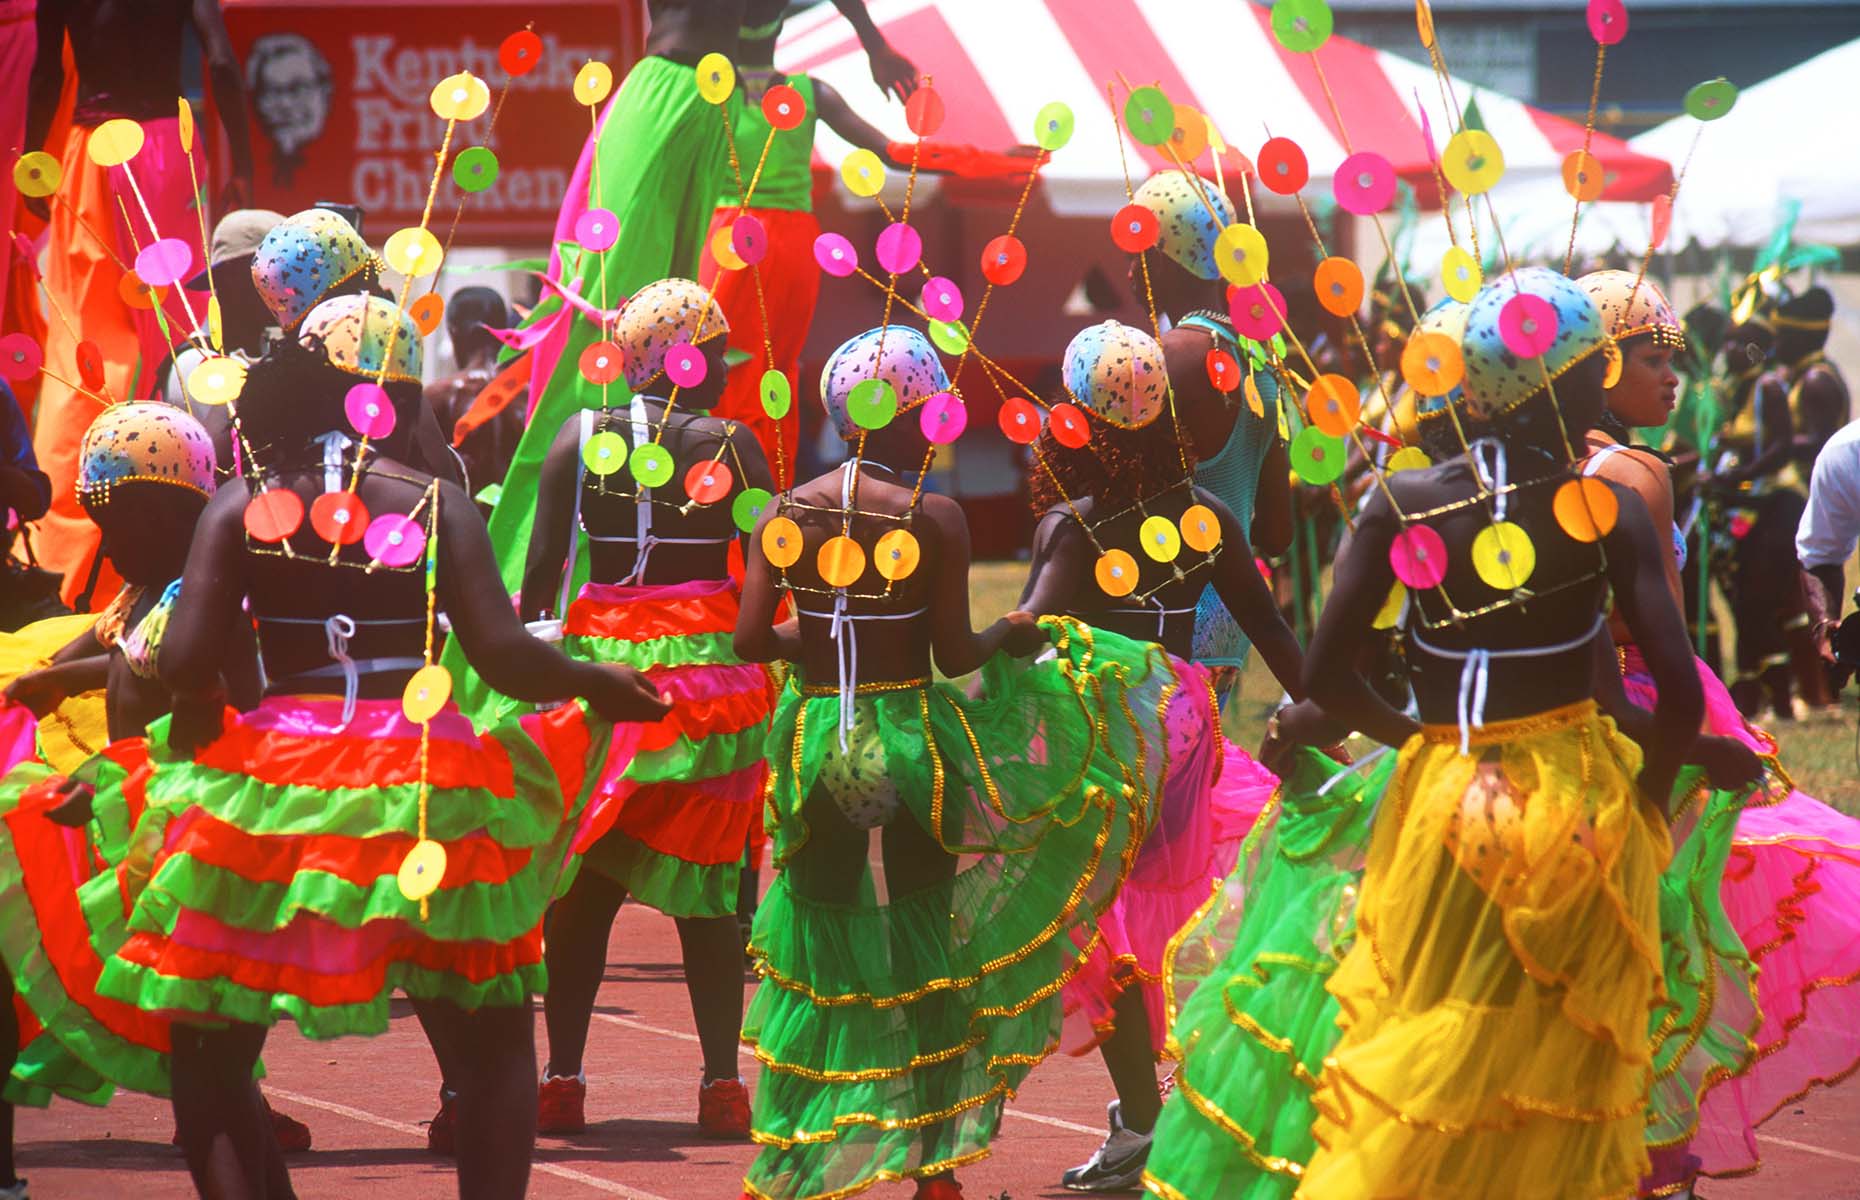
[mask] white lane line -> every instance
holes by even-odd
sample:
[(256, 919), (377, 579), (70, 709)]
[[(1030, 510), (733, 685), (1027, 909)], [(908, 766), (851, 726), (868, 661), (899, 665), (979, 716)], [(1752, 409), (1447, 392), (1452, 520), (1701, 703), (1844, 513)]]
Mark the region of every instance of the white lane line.
[(1824, 1148), (1764, 1133), (1757, 1133), (1758, 1140), (1782, 1147), (1847, 1163), (1860, 1164), (1860, 1156)]
[(1005, 1115), (1040, 1124), (1095, 1136), (1101, 1135), (1103, 1131), (1094, 1127), (1062, 1119), (1022, 1110), (1010, 1106), (1005, 1109)]
[[(423, 1140), (426, 1132), (422, 1127), (384, 1117), (347, 1105), (279, 1088), (267, 1081), (264, 1088), (266, 1094), (297, 1105), (323, 1110), (352, 1120)], [(621, 1197), (625, 1200), (668, 1200), (663, 1197), (553, 1163), (535, 1162), (532, 1167), (533, 1172), (581, 1184), (601, 1193)]]

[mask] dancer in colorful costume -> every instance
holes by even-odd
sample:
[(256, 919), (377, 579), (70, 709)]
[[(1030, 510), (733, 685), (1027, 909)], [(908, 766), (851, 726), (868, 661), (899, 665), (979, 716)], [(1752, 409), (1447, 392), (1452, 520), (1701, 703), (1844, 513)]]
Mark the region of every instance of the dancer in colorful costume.
[[(768, 769), (764, 754), (772, 689), (765, 667), (737, 659), (727, 641), (737, 626), (739, 597), (725, 554), (754, 518), (739, 528), (733, 509), (748, 515), (768, 498), (769, 470), (751, 430), (733, 421), (701, 416), (724, 388), (727, 323), (706, 290), (690, 280), (670, 279), (650, 284), (631, 297), (617, 324), (614, 347), (632, 397), (625, 410), (582, 411), (563, 425), (545, 462), (520, 610), (527, 621), (560, 612), (563, 650), (577, 659), (636, 667), (679, 704), (670, 716), (644, 731), (637, 756), (603, 773), (602, 793), (619, 804), (615, 827), (587, 851), (585, 868), (550, 917), (548, 956), (552, 986), (545, 1003), (550, 1046), (541, 1092), (541, 1132), (574, 1133), (585, 1127), (583, 1053), (615, 914), (628, 896), (676, 919), (706, 1067), (699, 1094), (699, 1126), (712, 1137), (743, 1138), (749, 1133), (749, 1096), (736, 1067), (742, 1015), (742, 945), (735, 915), (745, 846), (758, 819)], [(668, 358), (691, 348), (703, 355), (703, 380), (681, 389), (667, 377)], [(665, 478), (682, 480), (676, 488), (652, 487), (618, 468), (629, 456), (636, 470), (654, 454), (666, 454)], [(569, 604), (568, 571), (584, 537), (591, 545), (592, 578)]]
[[(1642, 1118), (1651, 1071), (1646, 1019), (1661, 990), (1657, 878), (1671, 851), (1662, 811), (1703, 709), (1682, 626), (1657, 556), (1665, 544), (1632, 494), (1600, 481), (1583, 486), (1571, 468), (1576, 437), (1601, 415), (1605, 335), (1593, 303), (1567, 278), (1527, 267), (1488, 284), (1473, 301), (1463, 345), (1467, 401), (1485, 412), (1502, 443), (1441, 466), (1387, 477), (1344, 549), (1305, 671), (1312, 697), (1336, 718), (1402, 751), (1377, 818), (1357, 912), (1357, 939), (1327, 987), (1340, 1000), (1343, 1034), (1317, 1085), (1316, 1151), (1299, 1190), (1310, 1197), (1631, 1195), (1647, 1167)], [(1610, 585), (1661, 687), (1644, 758), (1591, 700), (1597, 612)], [(1421, 725), (1390, 708), (1349, 668), (1399, 577), (1411, 584), (1404, 620)], [(1554, 314), (1553, 335), (1512, 350), (1501, 332), (1500, 311), (1522, 293)], [(1514, 591), (1526, 578), (1538, 581), (1527, 612)], [(1615, 501), (1616, 520), (1604, 521), (1600, 488)], [(1535, 549), (1526, 572), (1521, 544)]]
[[(1144, 751), (1158, 744), (1173, 673), (1159, 650), (1061, 619), (1044, 622), (1013, 612), (977, 635), (969, 624), (967, 524), (958, 505), (906, 478), (924, 465), (939, 406), (951, 402), (943, 367), (922, 332), (893, 324), (853, 337), (831, 356), (821, 383), (829, 421), (862, 451), (846, 464), (781, 496), (761, 520), (746, 582), (736, 650), (745, 659), (795, 662), (772, 722), (767, 819), (778, 873), (757, 914), (751, 948), (761, 977), (743, 1032), (762, 1067), (752, 1126), (762, 1149), (747, 1175), (745, 1196), (783, 1200), (851, 1196), (885, 1180), (916, 1179), (918, 1200), (955, 1200), (954, 1169), (986, 1157), (1006, 1099), (1057, 1043), (1063, 1019), (1059, 992), (1142, 836), (1161, 766)], [(932, 662), (950, 678), (981, 669), (980, 698), (930, 679)], [(872, 830), (881, 831), (884, 901), (866, 859)], [(793, 593), (797, 619), (774, 627), (780, 590)], [(1051, 634), (1056, 646), (1036, 662), (1010, 657), (1038, 650)]]
[[(540, 703), (582, 694), (605, 721), (658, 718), (668, 707), (636, 671), (573, 662), (526, 634), (492, 578), (492, 550), (470, 501), (458, 487), (411, 471), (395, 461), (421, 397), (419, 335), (408, 315), (378, 297), (345, 296), (320, 305), (246, 377), (241, 417), (250, 445), (263, 446), (240, 487), (222, 487), (203, 513), (161, 649), (162, 675), (177, 697), (173, 718), (152, 728), (148, 809), (133, 838), (160, 842), (128, 923), (132, 934), (102, 971), (100, 994), (173, 1021), (174, 1107), (190, 1171), (203, 1194), (290, 1194), (281, 1164), (271, 1155), (251, 1071), (270, 1025), (288, 1015), (311, 1038), (385, 1032), (392, 990), (411, 996), (448, 1078), (457, 1087), (461, 1186), (464, 1195), (522, 1196), (534, 1130), (535, 1072), (528, 996), (542, 988), (541, 915), (573, 866), (572, 845), (601, 831), (587, 760), (601, 756), (610, 730), (576, 704), (478, 734), (446, 700), (447, 682), (430, 671), (434, 614), (442, 604), (470, 657), (505, 692)], [(248, 601), (270, 685), (256, 710), (224, 709), (220, 687), (229, 630), (242, 627)], [(362, 440), (340, 432), (346, 408)]]

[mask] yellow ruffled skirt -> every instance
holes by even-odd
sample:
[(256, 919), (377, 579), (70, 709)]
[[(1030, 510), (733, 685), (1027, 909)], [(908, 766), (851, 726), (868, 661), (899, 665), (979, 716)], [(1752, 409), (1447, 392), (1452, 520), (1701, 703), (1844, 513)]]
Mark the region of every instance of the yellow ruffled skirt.
[(1672, 851), (1665, 823), (1634, 789), (1642, 755), (1589, 701), (1477, 730), (1471, 756), (1461, 757), (1456, 727), (1427, 727), (1404, 746), (1374, 830), (1357, 918), (1358, 938), (1328, 986), (1340, 1003), (1341, 1042), (1325, 1063), (1316, 1098), (1316, 1152), (1297, 1195), (1364, 1200), (1404, 1197), (1569, 1200), (1633, 1195), (1647, 1164), (1642, 1125), (1651, 1074), (1647, 1015), (1661, 995), (1657, 880)]

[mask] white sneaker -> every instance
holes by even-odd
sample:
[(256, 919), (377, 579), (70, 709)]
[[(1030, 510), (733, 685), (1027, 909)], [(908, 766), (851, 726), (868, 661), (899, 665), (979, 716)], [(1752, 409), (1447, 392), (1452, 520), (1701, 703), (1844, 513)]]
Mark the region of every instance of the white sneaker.
[(1138, 1134), (1125, 1127), (1121, 1120), (1121, 1102), (1113, 1101), (1106, 1107), (1110, 1134), (1087, 1162), (1063, 1173), (1062, 1185), (1070, 1191), (1095, 1192), (1135, 1191), (1140, 1185), (1152, 1141), (1152, 1134)]

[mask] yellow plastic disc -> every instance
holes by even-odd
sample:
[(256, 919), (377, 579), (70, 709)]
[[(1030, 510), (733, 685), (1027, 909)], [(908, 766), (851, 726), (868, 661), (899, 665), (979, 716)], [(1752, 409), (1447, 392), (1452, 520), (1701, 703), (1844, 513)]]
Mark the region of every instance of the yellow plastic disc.
[(1463, 376), (1463, 360), (1458, 344), (1447, 334), (1431, 331), (1419, 331), (1412, 335), (1403, 351), (1400, 363), (1403, 378), (1416, 393), (1426, 397), (1445, 396), (1459, 386)]
[(208, 359), (200, 363), (186, 379), (186, 390), (190, 398), (199, 403), (211, 406), (225, 405), (238, 397), (243, 389), (246, 376), (246, 366), (236, 359), (221, 356)]
[(416, 671), (409, 679), (404, 690), (402, 699), (403, 713), (414, 724), (426, 724), (444, 708), (450, 697), (452, 689), (452, 676), (446, 667), (436, 664), (429, 664)]
[(861, 148), (850, 153), (842, 163), (841, 170), (842, 177), (849, 190), (856, 196), (867, 198), (877, 195), (883, 186), (885, 178), (885, 166), (876, 154), (869, 150)]
[(1475, 537), (1471, 549), (1471, 558), (1476, 572), (1487, 585), (1498, 590), (1510, 590), (1523, 586), (1533, 573), (1535, 565), (1535, 545), (1526, 531), (1515, 523), (1500, 521), (1485, 528)]
[(104, 122), (92, 130), (86, 146), (87, 155), (95, 165), (107, 168), (122, 165), (135, 157), (143, 147), (145, 140), (144, 130), (136, 121), (124, 118), (115, 118)]
[(1412, 446), (1407, 446), (1391, 454), (1385, 465), (1387, 472), (1394, 473), (1425, 468), (1432, 465), (1431, 461), (1424, 451)]
[(1133, 591), (1138, 581), (1138, 567), (1133, 557), (1123, 550), (1114, 549), (1104, 553), (1097, 561), (1094, 571), (1097, 583), (1106, 594), (1115, 597), (1127, 595)]
[(1564, 482), (1553, 496), (1553, 514), (1560, 528), (1575, 541), (1587, 543), (1594, 542), (1612, 531), (1618, 518), (1618, 502), (1614, 493), (1601, 479), (1585, 476)]
[(1604, 390), (1611, 390), (1618, 384), (1624, 369), (1624, 357), (1617, 343), (1610, 339), (1602, 345), (1606, 362), (1603, 384)]
[(1355, 385), (1345, 377), (1337, 374), (1325, 374), (1315, 379), (1306, 394), (1306, 413), (1312, 425), (1329, 436), (1339, 438), (1346, 437), (1354, 427), (1360, 414), (1361, 400)]
[(1392, 586), (1388, 596), (1372, 622), (1374, 629), (1388, 629), (1393, 627), (1400, 618), (1403, 607), (1407, 599), (1407, 588), (1397, 580)]
[(210, 344), (217, 351), (223, 350), (223, 339), (222, 316), (218, 295), (209, 295), (206, 311), (206, 326)]
[(1182, 513), (1179, 523), (1182, 541), (1193, 550), (1204, 553), (1213, 550), (1221, 541), (1221, 532), (1218, 517), (1213, 511), (1204, 505), (1197, 504), (1191, 506)]
[(734, 68), (729, 59), (721, 53), (713, 52), (701, 57), (695, 68), (697, 89), (702, 99), (714, 105), (721, 105), (727, 101), (735, 88)]
[(409, 277), (418, 278), (434, 274), (439, 270), (443, 257), (443, 251), (436, 237), (424, 227), (415, 226), (402, 229), (389, 236), (383, 247), (382, 257), (391, 268)]
[(1483, 282), (1482, 269), (1477, 259), (1465, 249), (1451, 246), (1443, 255), (1441, 269), (1441, 279), (1445, 290), (1451, 298), (1462, 303), (1471, 303)]
[(709, 245), (712, 256), (721, 268), (730, 271), (742, 270), (748, 265), (735, 251), (732, 239), (732, 230), (730, 225), (722, 225), (712, 232)]
[(1237, 287), (1249, 287), (1266, 276), (1268, 261), (1268, 248), (1265, 239), (1254, 226), (1243, 223), (1238, 223), (1225, 227), (1216, 240), (1214, 251), (1217, 268), (1227, 282)]
[(49, 196), (57, 190), (62, 180), (62, 166), (56, 158), (42, 151), (34, 151), (21, 156), (15, 164), (13, 175), (17, 190), (26, 197), (40, 198)]
[(625, 464), (629, 448), (626, 440), (610, 429), (594, 433), (588, 440), (582, 451), (583, 462), (590, 475), (605, 476), (616, 472)]
[(875, 545), (874, 558), (875, 568), (882, 577), (891, 581), (904, 579), (914, 573), (920, 563), (921, 549), (919, 542), (909, 530), (899, 528), (886, 533), (879, 538)]
[(861, 545), (849, 537), (841, 535), (830, 539), (820, 547), (817, 557), (817, 568), (822, 579), (831, 587), (846, 587), (856, 582), (864, 572), (866, 565), (866, 553)]
[(1448, 183), (1457, 190), (1468, 195), (1478, 195), (1488, 191), (1502, 179), (1505, 171), (1504, 157), (1496, 140), (1487, 131), (1467, 128), (1453, 135), (1442, 154), (1441, 166)]
[(446, 873), (447, 857), (444, 847), (439, 843), (430, 839), (421, 839), (408, 853), (397, 872), (397, 882), (402, 895), (410, 901), (420, 901), (430, 896), (438, 889)]
[(1180, 534), (1174, 523), (1162, 516), (1151, 516), (1146, 518), (1140, 527), (1139, 535), (1140, 545), (1144, 553), (1154, 561), (1166, 563), (1175, 560), (1180, 554), (1182, 543)]
[(612, 90), (613, 78), (611, 70), (604, 62), (588, 62), (579, 69), (573, 83), (573, 93), (578, 102), (587, 106), (594, 106), (605, 100)]
[(467, 71), (443, 78), (430, 92), (429, 103), (434, 113), (442, 119), (454, 121), (471, 121), (482, 115), (489, 106), (490, 94), (487, 84)]
[(1262, 418), (1264, 414), (1264, 407), (1262, 398), (1253, 374), (1249, 373), (1245, 378), (1243, 386), (1243, 391), (1250, 411), (1255, 418)]
[(773, 518), (764, 526), (761, 542), (763, 553), (770, 563), (778, 568), (787, 568), (799, 560), (803, 547), (802, 533), (798, 525), (790, 518), (778, 516)]

